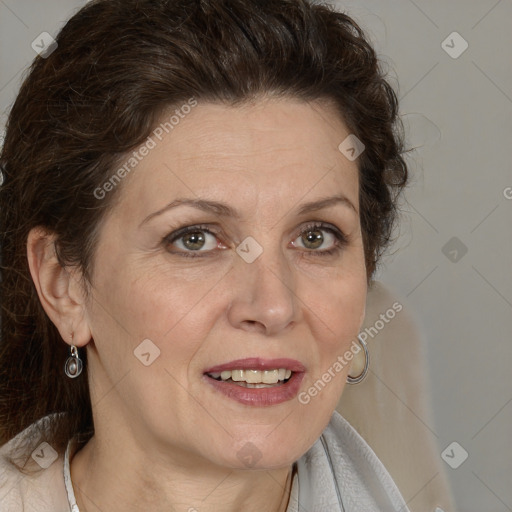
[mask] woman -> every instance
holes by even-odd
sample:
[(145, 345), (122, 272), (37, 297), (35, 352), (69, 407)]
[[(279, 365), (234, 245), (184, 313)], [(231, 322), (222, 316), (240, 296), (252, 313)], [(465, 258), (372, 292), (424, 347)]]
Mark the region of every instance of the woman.
[(349, 376), (351, 359), (363, 348), (356, 338), (364, 318), (367, 287), (394, 226), (397, 196), (408, 180), (397, 123), (397, 102), (362, 31), (348, 16), (302, 0), (229, 0), (97, 0), (89, 3), (65, 25), (53, 47), (36, 59), (10, 114), (1, 161), (5, 178), (0, 193), (2, 243), (1, 434), (3, 460), (2, 512), (33, 507), (40, 511), (148, 510), (229, 511), (407, 511), (406, 504), (376, 455), (334, 409)]

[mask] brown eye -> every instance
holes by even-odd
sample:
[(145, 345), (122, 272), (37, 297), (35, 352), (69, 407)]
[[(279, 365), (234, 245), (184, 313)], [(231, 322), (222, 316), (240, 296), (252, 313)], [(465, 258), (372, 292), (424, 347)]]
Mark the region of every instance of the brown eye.
[(291, 243), (295, 247), (301, 248), (320, 254), (326, 254), (335, 251), (340, 246), (344, 244), (345, 240), (344, 236), (333, 229), (334, 228), (319, 226), (309, 226)]
[(189, 233), (182, 237), (182, 243), (184, 247), (190, 250), (199, 250), (204, 246), (206, 239), (203, 232), (195, 232)]
[(324, 240), (321, 230), (316, 230), (314, 231), (308, 231), (301, 236), (301, 237), (306, 248), (311, 249), (315, 249), (319, 248), (322, 244)]
[[(164, 242), (168, 250), (177, 254), (190, 255), (193, 253), (208, 253), (217, 248), (223, 248), (214, 233), (207, 229), (200, 226), (191, 226), (179, 230), (165, 237)], [(173, 248), (178, 250), (172, 250)]]

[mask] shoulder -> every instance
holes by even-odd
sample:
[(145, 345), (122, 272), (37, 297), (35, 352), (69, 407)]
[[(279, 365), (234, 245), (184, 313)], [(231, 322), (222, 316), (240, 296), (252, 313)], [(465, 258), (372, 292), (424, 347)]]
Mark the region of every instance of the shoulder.
[(380, 505), (379, 510), (395, 510), (400, 509), (406, 512), (407, 508), (403, 499), (396, 485), (382, 463), (372, 449), (358, 433), (338, 412), (334, 411), (330, 421), (322, 435), (321, 441), (327, 456), (331, 461), (335, 478), (340, 484), (349, 486), (345, 489), (347, 495), (362, 496), (367, 496), (368, 503), (375, 503)]
[(16, 510), (22, 510), (21, 506), (22, 502), (20, 494), (20, 482), (23, 476), (7, 459), (4, 454), (6, 444), (0, 450), (0, 512), (13, 512)]
[(336, 455), (342, 454), (344, 459), (354, 465), (368, 464), (374, 467), (378, 470), (383, 469), (382, 464), (371, 448), (355, 429), (335, 410), (329, 422), (322, 435), (325, 440), (329, 451)]
[(0, 512), (18, 512), (22, 511), (31, 512), (64, 512), (66, 503), (62, 498), (66, 498), (63, 476), (64, 455), (56, 452), (47, 442), (42, 441), (40, 435), (44, 428), (44, 419), (33, 424), (8, 442), (0, 447)]

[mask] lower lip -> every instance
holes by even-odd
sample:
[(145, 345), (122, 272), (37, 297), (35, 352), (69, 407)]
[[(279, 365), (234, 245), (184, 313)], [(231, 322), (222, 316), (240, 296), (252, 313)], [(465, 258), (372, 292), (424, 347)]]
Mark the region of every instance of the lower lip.
[(282, 403), (293, 399), (297, 395), (305, 372), (294, 372), (287, 382), (279, 386), (264, 388), (246, 388), (230, 382), (224, 381), (218, 381), (206, 375), (203, 376), (209, 384), (229, 398), (245, 405), (260, 407), (270, 406)]

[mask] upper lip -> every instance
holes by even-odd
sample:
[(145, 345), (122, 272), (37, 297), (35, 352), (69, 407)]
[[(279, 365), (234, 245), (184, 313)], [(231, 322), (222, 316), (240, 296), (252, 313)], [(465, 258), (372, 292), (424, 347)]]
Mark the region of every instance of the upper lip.
[(220, 372), (228, 370), (251, 369), (256, 370), (288, 369), (294, 372), (304, 372), (306, 369), (299, 361), (287, 358), (269, 359), (264, 359), (256, 357), (248, 358), (235, 360), (209, 368), (203, 373), (209, 373)]

